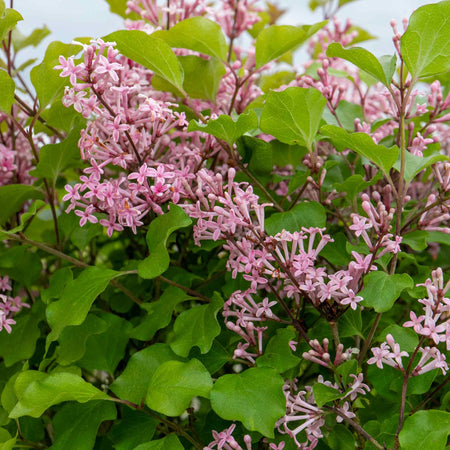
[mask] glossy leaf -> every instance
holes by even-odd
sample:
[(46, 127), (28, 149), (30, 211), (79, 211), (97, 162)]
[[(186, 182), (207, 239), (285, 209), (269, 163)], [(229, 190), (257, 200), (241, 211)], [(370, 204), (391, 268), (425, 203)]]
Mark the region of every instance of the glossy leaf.
[(47, 339), (48, 344), (58, 338), (65, 327), (76, 325), (80, 325), (85, 319), (91, 307), (97, 296), (101, 294), (107, 286), (110, 281), (118, 273), (114, 271), (97, 267), (89, 267), (82, 272), (76, 279), (67, 284), (59, 300), (52, 303), (48, 306), (46, 314), (48, 322), (52, 330)]
[(193, 307), (181, 313), (177, 318), (174, 324), (174, 338), (170, 345), (172, 350), (178, 355), (183, 357), (187, 357), (191, 348), (197, 346), (200, 350), (202, 354), (207, 353), (211, 348), (214, 338), (219, 335), (221, 329), (216, 317), (218, 312), (223, 306), (223, 301), (219, 294), (215, 293), (211, 298), (210, 304)]
[(297, 27), (288, 25), (273, 25), (265, 28), (259, 33), (256, 41), (255, 50), (256, 68), (260, 68), (269, 62), (278, 58), (287, 52), (294, 49), (304, 42), (322, 27), (326, 25), (327, 20), (310, 26), (306, 25), (301, 27)]
[(249, 431), (258, 431), (268, 437), (273, 437), (275, 422), (286, 413), (286, 403), (282, 388), (284, 381), (280, 375), (274, 370), (269, 368), (250, 368), (239, 374), (228, 374), (221, 377), (217, 380), (211, 393), (211, 404), (214, 411), (222, 418), (228, 420), (240, 420)]
[(176, 230), (189, 226), (192, 222), (182, 208), (171, 203), (169, 212), (159, 216), (150, 223), (146, 238), (149, 251), (149, 256), (138, 264), (138, 272), (141, 277), (149, 279), (157, 277), (166, 271), (169, 266), (170, 260), (169, 254), (166, 248), (166, 244), (169, 237)]
[(386, 86), (390, 86), (390, 85), (395, 68), (395, 57), (389, 57), (389, 60), (384, 59), (383, 61), (384, 65), (370, 52), (364, 48), (354, 47), (346, 49), (339, 43), (333, 43), (328, 46), (327, 53), (327, 57), (338, 57), (350, 62), (359, 68), (363, 70)]
[(182, 361), (170, 348), (168, 344), (162, 343), (157, 343), (133, 354), (130, 359), (125, 369), (122, 373), (111, 385), (111, 389), (119, 398), (130, 401), (136, 404), (140, 404), (142, 399), (146, 397), (150, 380), (158, 367), (162, 364), (169, 361)]
[(0, 70), (0, 109), (8, 114), (11, 112), (11, 107), (14, 102), (15, 83), (5, 70)]
[(403, 428), (399, 435), (399, 439), (402, 449), (409, 450), (415, 450), (419, 448), (423, 448), (429, 450), (442, 450), (446, 448), (447, 442), (447, 438), (450, 433), (450, 413), (445, 411), (433, 410), (427, 410), (425, 411), (419, 411), (412, 415), (406, 418)]
[(256, 129), (258, 125), (257, 121), (257, 117), (254, 111), (252, 110), (248, 113), (239, 115), (236, 121), (227, 115), (222, 115), (215, 119), (210, 119), (206, 124), (200, 123), (194, 120), (189, 123), (188, 131), (201, 131), (209, 134), (228, 143), (230, 145), (237, 141), (238, 138), (250, 131)]
[(117, 43), (116, 47), (123, 55), (137, 63), (151, 70), (181, 91), (183, 83), (183, 71), (177, 58), (168, 44), (161, 39), (150, 36), (143, 31), (135, 30), (121, 30), (112, 33), (104, 37), (104, 41), (112, 41)]
[(450, 70), (450, 2), (443, 1), (435, 4), (425, 5), (417, 9), (410, 17), (407, 30), (402, 36), (401, 41), (401, 51), (403, 59), (414, 80), (424, 77), (433, 75)]
[(282, 142), (289, 144), (298, 144), (306, 146), (310, 150), (315, 139), (326, 103), (325, 99), (320, 92), (312, 88), (292, 87), (280, 92), (271, 92), (267, 95), (261, 116), (260, 127), (263, 132), (270, 134)]
[[(49, 375), (38, 371), (40, 378), (30, 382), (18, 396), (19, 401), (10, 413), (10, 418), (17, 418), (26, 415), (34, 417), (39, 417), (51, 406), (66, 401), (75, 401), (83, 403), (93, 400), (104, 400), (108, 399), (108, 395), (99, 390), (78, 376), (70, 373), (57, 373)], [(15, 383), (16, 389), (22, 378), (28, 374), (25, 372), (20, 374)]]
[(275, 213), (265, 220), (265, 229), (268, 234), (273, 235), (282, 231), (283, 229), (290, 232), (300, 231), (304, 227), (325, 227), (326, 223), (326, 213), (324, 207), (319, 203), (311, 201), (300, 203), (288, 211), (281, 213)]
[(28, 359), (32, 357), (35, 351), (37, 341), (41, 334), (40, 330), (38, 326), (39, 322), (44, 319), (44, 310), (42, 302), (37, 301), (32, 307), (31, 311), (25, 309), (18, 315), (14, 319), (17, 323), (13, 326), (10, 334), (4, 332), (0, 334), (0, 355), (4, 360), (5, 366), (8, 367), (19, 361)]
[(394, 165), (397, 160), (399, 153), (399, 149), (395, 146), (388, 148), (382, 145), (375, 144), (370, 136), (365, 133), (348, 133), (340, 128), (332, 125), (325, 125), (320, 131), (322, 135), (329, 137), (332, 143), (340, 150), (350, 149), (361, 155), (368, 159), (376, 165), (385, 173), (389, 173), (389, 171)]
[(52, 445), (52, 450), (65, 450), (69, 449), (78, 450), (94, 448), (97, 432), (102, 422), (116, 419), (117, 414), (116, 407), (112, 402), (96, 401), (91, 401), (83, 404), (75, 403), (67, 403), (57, 412), (52, 421), (52, 425), (54, 432), (54, 441)]
[(173, 361), (165, 362), (156, 369), (151, 378), (146, 398), (146, 404), (152, 409), (163, 414), (170, 416), (179, 416), (188, 408), (193, 397), (198, 396), (209, 398), (213, 383), (210, 375), (206, 368), (195, 358), (187, 362)]
[(407, 274), (400, 274), (388, 275), (384, 272), (380, 271), (370, 273), (364, 277), (364, 289), (359, 294), (364, 298), (363, 305), (367, 307), (373, 307), (377, 313), (389, 311), (390, 310), (402, 291), (408, 288), (412, 288), (414, 284), (412, 278)]
[(225, 37), (222, 32), (220, 25), (202, 16), (197, 16), (180, 21), (168, 30), (160, 30), (153, 33), (152, 36), (163, 40), (172, 47), (179, 48), (184, 48), (196, 51), (203, 54), (225, 60), (227, 56), (227, 45)]

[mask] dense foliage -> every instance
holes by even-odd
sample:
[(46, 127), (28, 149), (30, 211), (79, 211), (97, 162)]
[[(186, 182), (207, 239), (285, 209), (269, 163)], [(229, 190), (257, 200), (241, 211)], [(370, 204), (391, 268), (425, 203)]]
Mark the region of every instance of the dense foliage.
[[(450, 257), (450, 0), (420, 7), (399, 30), (393, 22), (393, 53), (379, 58), (357, 45), (373, 37), (365, 30), (334, 18), (339, 8), (353, 0), (312, 0), (309, 7), (323, 11), (324, 21), (307, 26), (276, 25), (282, 10), (250, 0), (221, 0), (212, 6), (204, 0), (108, 0), (111, 11), (125, 17), (125, 29), (101, 38), (79, 38), (70, 44), (51, 42), (41, 63), (21, 60), (21, 49), (38, 44), (49, 32), (45, 27), (25, 36), (15, 27), (23, 17), (0, 0), (0, 36), (3, 52), (0, 71), (0, 448), (105, 449), (333, 449), (446, 449), (450, 432), (448, 356), (450, 348), (450, 307), (448, 273)], [(310, 58), (299, 71), (293, 67), (293, 53), (303, 44)]]

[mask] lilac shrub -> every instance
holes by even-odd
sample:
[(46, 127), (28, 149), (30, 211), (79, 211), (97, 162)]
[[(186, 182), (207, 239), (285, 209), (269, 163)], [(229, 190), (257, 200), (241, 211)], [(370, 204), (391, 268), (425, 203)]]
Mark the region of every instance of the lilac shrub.
[[(393, 21), (393, 54), (377, 57), (358, 45), (373, 37), (365, 30), (336, 18), (345, 2), (310, 2), (310, 8), (322, 10), (324, 20), (309, 26), (277, 25), (281, 9), (252, 0), (222, 0), (213, 4), (200, 0), (108, 0), (111, 11), (124, 17), (124, 29), (102, 37), (76, 38), (71, 44), (51, 43), (42, 62), (31, 69), (31, 87), (16, 60), (21, 49), (38, 43), (49, 33), (44, 27), (25, 37), (15, 29), (21, 14), (0, 2), (0, 32), (6, 64), (0, 70), (0, 198), (5, 206), (0, 212), (0, 350), (2, 379), (0, 440), (6, 448), (235, 449), (267, 448), (277, 450), (326, 448), (445, 449), (450, 433), (448, 355), (450, 348), (450, 308), (448, 272), (450, 251), (450, 126), (450, 34), (448, 1), (421, 7), (399, 29)], [(293, 53), (303, 43), (309, 57), (298, 70), (293, 66)]]

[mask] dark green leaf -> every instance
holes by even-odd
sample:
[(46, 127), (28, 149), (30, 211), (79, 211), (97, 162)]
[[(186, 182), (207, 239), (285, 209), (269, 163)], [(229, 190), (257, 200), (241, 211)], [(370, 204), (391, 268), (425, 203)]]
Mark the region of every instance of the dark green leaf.
[(170, 263), (170, 258), (166, 246), (167, 241), (170, 235), (177, 230), (189, 226), (192, 222), (182, 208), (171, 203), (169, 212), (160, 216), (153, 220), (149, 226), (146, 239), (149, 251), (149, 256), (138, 264), (138, 272), (141, 277), (149, 279), (157, 277), (166, 271)]
[(67, 403), (57, 412), (52, 421), (52, 425), (54, 432), (54, 441), (51, 447), (52, 450), (86, 450), (94, 447), (98, 429), (101, 423), (107, 420), (113, 420), (117, 417), (116, 407), (112, 402), (96, 401), (91, 401), (84, 404), (74, 403)]
[(363, 337), (362, 332), (362, 326), (361, 311), (358, 307), (355, 311), (351, 308), (341, 316), (338, 323), (339, 325), (339, 333), (341, 337), (350, 337), (359, 336)]
[(113, 41), (117, 43), (116, 47), (123, 55), (137, 63), (151, 70), (161, 77), (166, 80), (182, 92), (183, 78), (183, 72), (179, 62), (169, 45), (161, 39), (150, 36), (143, 31), (135, 30), (121, 30), (112, 33), (104, 37), (104, 41)]
[(44, 199), (44, 195), (41, 190), (33, 186), (22, 184), (10, 184), (8, 185), (4, 185), (0, 187), (0, 205), (2, 205), (0, 212), (0, 225), (4, 224), (11, 216), (20, 210), (24, 202), (31, 199)]
[(248, 167), (251, 172), (257, 175), (268, 175), (272, 173), (273, 169), (273, 151), (271, 146), (263, 140), (248, 136), (242, 136), (237, 141), (237, 149), (239, 153), (243, 158), (243, 162), (244, 164), (248, 163)]
[(48, 322), (52, 330), (47, 339), (48, 344), (58, 338), (65, 327), (73, 325), (80, 325), (85, 319), (91, 307), (97, 296), (101, 294), (107, 286), (110, 281), (118, 273), (114, 271), (97, 267), (89, 267), (82, 272), (76, 279), (67, 284), (59, 300), (52, 303), (48, 306), (46, 314)]
[(172, 350), (178, 355), (183, 357), (187, 357), (191, 348), (197, 346), (200, 350), (202, 354), (207, 353), (211, 348), (214, 338), (220, 334), (220, 326), (216, 317), (218, 312), (223, 306), (223, 301), (219, 294), (214, 293), (209, 304), (194, 307), (182, 312), (177, 318), (174, 324), (174, 336), (173, 340), (170, 344)]
[(176, 435), (171, 434), (161, 439), (157, 440), (141, 444), (141, 445), (137, 446), (134, 450), (184, 450), (184, 448), (178, 439)]
[(304, 145), (310, 150), (315, 139), (326, 103), (325, 99), (320, 92), (312, 88), (292, 87), (280, 92), (270, 92), (266, 98), (261, 117), (260, 127), (263, 132), (270, 134), (282, 142), (292, 145), (297, 144)]
[(250, 368), (239, 374), (228, 374), (221, 377), (217, 380), (211, 392), (211, 404), (214, 411), (222, 418), (228, 420), (240, 420), (249, 431), (258, 431), (268, 437), (273, 437), (275, 422), (286, 413), (286, 401), (282, 389), (284, 381), (275, 370), (267, 368)]
[(185, 292), (178, 288), (171, 286), (164, 290), (159, 300), (148, 303), (144, 303), (140, 306), (148, 313), (141, 323), (134, 328), (130, 333), (130, 337), (136, 339), (146, 341), (151, 340), (158, 330), (166, 327), (171, 321), (173, 311), (176, 305), (184, 301), (193, 299), (185, 293)]
[(146, 399), (146, 404), (152, 409), (163, 414), (170, 416), (179, 416), (188, 408), (193, 397), (198, 396), (209, 398), (211, 389), (213, 385), (211, 377), (206, 368), (197, 359), (193, 359), (187, 362), (173, 361), (165, 362), (156, 369), (150, 381)]
[(414, 283), (411, 277), (406, 274), (401, 274), (387, 275), (385, 272), (378, 271), (370, 273), (364, 277), (364, 289), (359, 294), (364, 298), (363, 305), (367, 307), (373, 307), (376, 312), (385, 312), (390, 310), (402, 291), (407, 288), (412, 288)]

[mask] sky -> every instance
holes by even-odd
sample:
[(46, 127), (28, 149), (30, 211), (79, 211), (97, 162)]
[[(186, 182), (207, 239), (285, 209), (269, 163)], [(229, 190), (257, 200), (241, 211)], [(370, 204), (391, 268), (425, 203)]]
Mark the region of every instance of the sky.
[[(109, 12), (109, 6), (105, 0), (14, 0), (14, 7), (24, 16), (24, 21), (20, 22), (19, 29), (25, 33), (30, 32), (35, 28), (47, 25), (52, 34), (46, 38), (38, 48), (29, 50), (24, 57), (29, 58), (36, 57), (41, 59), (48, 43), (54, 40), (60, 40), (64, 42), (70, 42), (76, 37), (85, 36), (100, 37), (118, 29), (122, 29), (122, 18)], [(392, 32), (389, 24), (391, 19), (395, 19), (400, 25), (403, 17), (408, 17), (415, 9), (424, 4), (433, 3), (433, 1), (413, 0), (358, 0), (343, 7), (339, 14), (340, 20), (352, 19), (353, 23), (358, 25), (376, 35), (379, 39), (363, 45), (377, 55), (393, 53), (393, 49), (391, 41)], [(281, 22), (287, 24), (311, 24), (321, 20), (320, 12), (312, 13), (308, 7), (308, 0), (270, 0), (288, 11), (282, 18)]]

